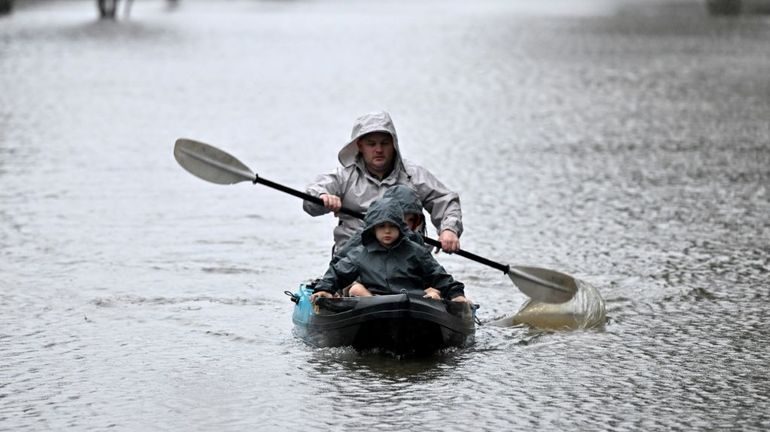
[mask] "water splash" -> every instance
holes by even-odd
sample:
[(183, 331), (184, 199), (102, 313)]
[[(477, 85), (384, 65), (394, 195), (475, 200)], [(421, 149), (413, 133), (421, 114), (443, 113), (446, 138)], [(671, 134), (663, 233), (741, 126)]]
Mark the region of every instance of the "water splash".
[(524, 324), (538, 329), (549, 330), (577, 330), (599, 328), (603, 327), (607, 320), (605, 302), (597, 289), (592, 285), (584, 281), (578, 280), (578, 289), (574, 297), (567, 302), (559, 304), (539, 302), (529, 299), (514, 316), (495, 321), (491, 325), (504, 326), (511, 326)]

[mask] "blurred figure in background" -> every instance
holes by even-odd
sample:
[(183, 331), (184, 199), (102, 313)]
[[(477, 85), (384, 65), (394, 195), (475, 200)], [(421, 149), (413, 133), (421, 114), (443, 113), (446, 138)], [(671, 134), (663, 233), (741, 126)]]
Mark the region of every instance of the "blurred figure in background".
[(100, 19), (115, 19), (119, 0), (97, 0), (97, 5), (100, 15)]
[(0, 0), (0, 15), (9, 14), (11, 13), (13, 4), (13, 0)]

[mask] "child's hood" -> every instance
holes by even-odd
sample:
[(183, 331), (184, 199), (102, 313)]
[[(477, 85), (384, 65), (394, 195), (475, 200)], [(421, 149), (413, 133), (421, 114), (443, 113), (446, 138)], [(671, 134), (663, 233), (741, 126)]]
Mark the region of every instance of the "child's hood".
[(362, 243), (366, 245), (376, 240), (374, 229), (376, 225), (386, 222), (389, 222), (398, 227), (402, 238), (406, 237), (407, 228), (403, 220), (404, 214), (398, 201), (388, 198), (382, 198), (373, 202), (368, 209), (364, 221), (364, 229), (362, 233)]
[(404, 214), (422, 214), (422, 205), (415, 191), (411, 188), (405, 185), (397, 184), (386, 189), (385, 193), (383, 194), (383, 198), (395, 200), (401, 207)]

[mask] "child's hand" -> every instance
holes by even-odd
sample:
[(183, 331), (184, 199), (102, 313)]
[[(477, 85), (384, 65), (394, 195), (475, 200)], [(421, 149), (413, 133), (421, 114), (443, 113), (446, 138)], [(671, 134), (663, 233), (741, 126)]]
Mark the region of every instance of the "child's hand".
[(315, 303), (316, 300), (321, 297), (327, 298), (331, 298), (334, 296), (330, 293), (325, 291), (318, 291), (320, 292), (313, 293), (310, 297), (311, 303)]
[(462, 295), (458, 296), (457, 296), (451, 299), (451, 301), (455, 302), (464, 303), (472, 303), (471, 301), (464, 296)]
[(352, 297), (367, 297), (372, 296), (371, 292), (362, 284), (359, 282), (354, 282), (350, 287), (348, 294)]
[(427, 288), (423, 291), (426, 293), (423, 297), (424, 298), (428, 298), (438, 300), (442, 299), (441, 298), (440, 291), (432, 287)]

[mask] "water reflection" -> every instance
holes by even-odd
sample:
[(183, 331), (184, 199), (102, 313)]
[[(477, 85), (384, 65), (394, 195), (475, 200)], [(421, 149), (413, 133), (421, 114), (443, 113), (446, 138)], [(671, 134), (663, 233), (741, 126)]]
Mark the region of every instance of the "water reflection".
[(325, 375), (336, 378), (342, 374), (359, 380), (377, 382), (384, 380), (418, 382), (429, 381), (443, 375), (461, 362), (463, 354), (461, 350), (452, 349), (442, 351), (431, 356), (411, 357), (400, 357), (387, 352), (369, 351), (359, 351), (349, 348), (317, 349), (309, 363), (320, 375)]

